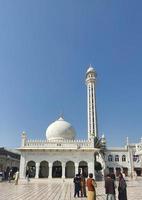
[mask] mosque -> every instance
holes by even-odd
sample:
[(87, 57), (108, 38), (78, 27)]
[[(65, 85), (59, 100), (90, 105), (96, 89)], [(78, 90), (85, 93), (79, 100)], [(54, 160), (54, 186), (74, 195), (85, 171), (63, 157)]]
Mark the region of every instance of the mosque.
[(93, 173), (98, 179), (104, 176), (107, 171), (114, 172), (117, 176), (120, 171), (123, 171), (126, 175), (131, 176), (136, 172), (138, 176), (142, 174), (142, 161), (138, 154), (136, 154), (136, 144), (130, 144), (127, 137), (127, 143), (124, 147), (112, 148), (107, 147), (106, 142), (104, 135), (99, 138), (98, 131), (97, 123), (96, 100), (96, 82), (97, 74), (94, 68), (90, 65), (87, 70), (86, 75), (87, 97), (88, 133), (87, 140), (76, 140), (76, 132), (72, 125), (68, 122), (62, 117), (55, 121), (49, 125), (46, 131), (46, 140), (32, 140), (28, 139), (25, 132), (22, 133), (21, 140), (21, 146), (18, 150), (21, 152), (20, 169), (20, 178), (25, 178), (27, 167), (30, 171), (30, 178), (72, 178), (76, 175), (74, 174), (83, 173), (86, 178), (89, 173)]

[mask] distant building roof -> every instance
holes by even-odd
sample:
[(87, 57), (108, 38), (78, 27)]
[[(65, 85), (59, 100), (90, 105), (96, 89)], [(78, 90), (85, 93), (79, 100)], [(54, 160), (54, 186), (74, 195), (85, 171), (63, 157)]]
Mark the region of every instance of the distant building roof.
[(0, 156), (4, 156), (8, 157), (8, 156), (12, 158), (20, 160), (20, 155), (17, 151), (17, 154), (15, 150), (9, 150), (3, 147), (0, 147)]

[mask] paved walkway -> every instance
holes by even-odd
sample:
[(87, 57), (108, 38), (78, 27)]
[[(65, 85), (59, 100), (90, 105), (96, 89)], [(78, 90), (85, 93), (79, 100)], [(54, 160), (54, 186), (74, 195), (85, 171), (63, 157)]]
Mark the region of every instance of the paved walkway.
[[(2, 182), (0, 184), (0, 200), (72, 200), (77, 199), (82, 200), (86, 200), (86, 198), (74, 198), (73, 195), (73, 184), (72, 180), (66, 180), (64, 181), (56, 179), (57, 180), (42, 179), (38, 180), (34, 179), (28, 183), (24, 180), (20, 180), (18, 185), (14, 185), (14, 183)], [(142, 179), (138, 180), (132, 181), (127, 181), (127, 185), (128, 185), (127, 189), (128, 195), (128, 200), (142, 200), (142, 191), (141, 193), (142, 185)], [(104, 192), (104, 182), (97, 182), (97, 200), (105, 200), (106, 198)]]

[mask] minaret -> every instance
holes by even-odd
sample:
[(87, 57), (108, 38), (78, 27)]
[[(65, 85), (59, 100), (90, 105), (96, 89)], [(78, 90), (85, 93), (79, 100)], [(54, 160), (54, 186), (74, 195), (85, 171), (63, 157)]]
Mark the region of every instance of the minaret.
[(92, 138), (93, 137), (98, 137), (97, 123), (97, 119), (96, 104), (96, 88), (95, 90), (96, 83), (96, 79), (97, 75), (96, 72), (92, 66), (90, 65), (86, 73), (86, 77), (87, 93), (87, 103), (88, 119), (88, 139)]

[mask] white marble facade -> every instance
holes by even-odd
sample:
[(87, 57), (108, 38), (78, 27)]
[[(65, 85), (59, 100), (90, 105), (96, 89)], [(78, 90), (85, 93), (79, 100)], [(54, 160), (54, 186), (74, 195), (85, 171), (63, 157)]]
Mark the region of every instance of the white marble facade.
[[(104, 135), (100, 139), (98, 133), (97, 121), (96, 102), (96, 79), (97, 75), (96, 72), (91, 65), (90, 65), (86, 73), (87, 96), (88, 132), (85, 136), (89, 135), (87, 140), (76, 140), (76, 134), (75, 130), (71, 124), (66, 121), (61, 117), (49, 125), (46, 131), (46, 140), (28, 140), (26, 133), (22, 133), (22, 139), (21, 146), (19, 149), (21, 153), (20, 170), (20, 177), (25, 178), (27, 169), (30, 171), (30, 177), (39, 178), (72, 178), (78, 173), (83, 173), (87, 177), (88, 173), (98, 174), (102, 176), (108, 171), (113, 172), (117, 175), (120, 171), (129, 176), (133, 176), (135, 170), (139, 176), (141, 175), (142, 167), (142, 161), (137, 154), (138, 151), (142, 153), (142, 142), (136, 146), (135, 144), (129, 144), (127, 140), (127, 145), (123, 148), (110, 148), (106, 146), (106, 141)], [(95, 170), (95, 164), (100, 163), (102, 169), (99, 171)], [(100, 144), (96, 143), (96, 137)]]
[[(75, 140), (69, 141), (63, 141), (59, 140), (53, 141), (28, 141), (26, 137), (25, 132), (22, 136), (22, 141), (23, 147), (22, 145), (19, 149), (21, 152), (20, 173), (20, 178), (25, 178), (27, 166), (31, 161), (31, 165), (28, 166), (32, 168), (34, 168), (34, 174), (31, 176), (37, 178), (41, 177), (43, 178), (45, 177), (50, 178), (54, 177), (67, 178), (73, 178), (79, 171), (80, 170), (84, 172), (86, 176), (90, 173), (94, 173), (94, 153), (98, 151), (98, 149), (95, 149), (93, 145), (93, 140), (85, 141), (73, 141)], [(62, 170), (59, 173), (59, 175), (57, 174), (54, 175), (53, 172), (54, 172), (56, 167)], [(42, 168), (42, 162), (45, 169), (46, 167), (45, 171), (49, 171), (46, 173)], [(44, 173), (41, 176), (40, 173)]]

